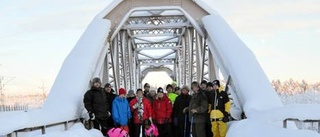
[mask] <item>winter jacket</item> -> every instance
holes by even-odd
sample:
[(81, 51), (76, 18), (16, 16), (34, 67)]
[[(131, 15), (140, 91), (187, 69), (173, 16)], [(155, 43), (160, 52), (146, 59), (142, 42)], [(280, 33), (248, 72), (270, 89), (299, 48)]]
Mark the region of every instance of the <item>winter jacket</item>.
[[(191, 98), (189, 106), (189, 111), (190, 121), (192, 116), (194, 121), (194, 123), (205, 123), (206, 121), (206, 117), (208, 106), (207, 98), (205, 94), (204, 93), (199, 91), (199, 92), (194, 94)], [(194, 114), (191, 113), (191, 111), (192, 109), (194, 109), (198, 112)]]
[[(112, 106), (112, 104), (114, 100), (117, 95), (112, 93), (113, 92), (109, 93), (106, 92), (106, 97), (108, 101), (109, 105)], [(111, 109), (108, 111), (112, 112), (112, 107), (109, 108)]]
[[(152, 113), (152, 108), (151, 104), (147, 98), (143, 97), (142, 100), (142, 102), (138, 102), (138, 98), (134, 98), (130, 103), (130, 108), (133, 113), (134, 123), (138, 124), (141, 123), (143, 122), (141, 121), (148, 119), (148, 118), (152, 118), (153, 112)], [(139, 112), (137, 111), (142, 110), (143, 114), (142, 112), (142, 119), (139, 119)], [(133, 108), (133, 107), (137, 102), (139, 105), (139, 107), (137, 108)]]
[(107, 119), (108, 117), (109, 105), (106, 97), (106, 93), (104, 92), (102, 88), (93, 88), (93, 87), (85, 93), (83, 101), (85, 107), (89, 113), (94, 113), (96, 118), (103, 119)]
[(182, 94), (178, 96), (175, 101), (173, 109), (173, 116), (174, 118), (178, 118), (179, 121), (184, 121), (185, 114), (183, 113), (183, 109), (189, 107), (190, 99), (191, 101), (191, 96), (189, 95), (184, 95)]
[(219, 91), (213, 91), (212, 98), (211, 109), (210, 114), (210, 118), (215, 119), (223, 118), (223, 117), (227, 116), (230, 112), (231, 104), (228, 96), (227, 93), (221, 90), (217, 90)]
[(165, 95), (161, 98), (159, 98), (154, 100), (153, 111), (153, 119), (155, 119), (158, 124), (164, 124), (166, 119), (169, 120), (166, 122), (170, 123), (171, 122), (172, 106), (171, 102), (170, 101), (166, 95)]
[(177, 96), (179, 96), (177, 94), (173, 93), (168, 93), (168, 97), (173, 105), (175, 101)]
[(116, 97), (113, 102), (112, 109), (112, 116), (114, 121), (117, 125), (124, 126), (128, 124), (128, 119), (132, 118), (131, 117), (131, 113), (130, 109), (129, 104), (126, 98)]

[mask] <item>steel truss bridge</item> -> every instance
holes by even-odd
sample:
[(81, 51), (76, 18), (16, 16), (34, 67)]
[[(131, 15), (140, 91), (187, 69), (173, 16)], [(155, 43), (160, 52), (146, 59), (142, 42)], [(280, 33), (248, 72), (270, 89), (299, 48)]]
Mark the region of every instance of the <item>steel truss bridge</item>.
[[(42, 120), (49, 122), (45, 123), (18, 125), (16, 129), (9, 129), (6, 131), (19, 131), (23, 127), (27, 129), (29, 126), (36, 127), (46, 127), (46, 125), (59, 122), (66, 123), (76, 118), (80, 118), (84, 109), (82, 101), (84, 93), (88, 88), (91, 78), (99, 76), (103, 83), (111, 83), (116, 91), (121, 87), (128, 89), (136, 89), (142, 87), (142, 81), (149, 72), (158, 71), (165, 71), (172, 79), (177, 81), (179, 85), (190, 85), (192, 81), (199, 81), (203, 80), (212, 81), (215, 79), (226, 79), (228, 91), (233, 100), (233, 109), (248, 114), (249, 118), (253, 112), (262, 108), (266, 109), (275, 107), (282, 106), (281, 102), (255, 57), (255, 56), (232, 30), (219, 14), (212, 9), (204, 0), (114, 0), (111, 4), (98, 14), (93, 20), (63, 63), (41, 112), (36, 112), (49, 117), (55, 118), (56, 121)], [(274, 100), (266, 102), (262, 101), (262, 99)], [(236, 118), (242, 117), (236, 114), (232, 116)], [(63, 118), (56, 118), (56, 115), (63, 116)], [(221, 72), (222, 78), (218, 77)], [(66, 111), (56, 111), (61, 109)]]

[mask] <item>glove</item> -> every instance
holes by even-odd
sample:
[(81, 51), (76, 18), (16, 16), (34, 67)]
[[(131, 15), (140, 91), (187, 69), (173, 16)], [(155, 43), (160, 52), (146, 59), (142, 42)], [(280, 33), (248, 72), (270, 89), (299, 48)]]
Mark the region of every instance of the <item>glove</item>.
[(90, 121), (91, 120), (95, 120), (95, 114), (91, 112), (89, 112)]
[(184, 115), (186, 112), (187, 114), (187, 112), (189, 108), (187, 107), (186, 106), (183, 110)]
[(229, 119), (229, 116), (226, 116), (222, 118), (222, 120), (225, 124), (226, 123), (230, 121)]
[(139, 107), (139, 104), (137, 103), (133, 105), (133, 109), (135, 109)]
[(110, 118), (111, 114), (108, 110), (107, 115), (108, 118), (109, 116)]
[(191, 109), (191, 113), (195, 114), (196, 112), (197, 114), (197, 110), (195, 109)]
[(169, 123), (169, 118), (165, 118), (164, 123), (165, 124)]
[(230, 114), (228, 112), (224, 111), (222, 111), (222, 112), (224, 116), (222, 120), (224, 123), (225, 121), (225, 123), (230, 121), (229, 118)]

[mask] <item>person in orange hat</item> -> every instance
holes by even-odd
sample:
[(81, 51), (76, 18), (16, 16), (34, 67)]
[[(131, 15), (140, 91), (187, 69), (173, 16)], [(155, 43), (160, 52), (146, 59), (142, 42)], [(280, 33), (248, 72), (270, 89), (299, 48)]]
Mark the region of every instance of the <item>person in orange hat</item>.
[(119, 91), (119, 96), (117, 96), (114, 100), (112, 104), (112, 117), (116, 125), (125, 130), (129, 132), (128, 124), (128, 120), (132, 117), (131, 114), (130, 107), (128, 102), (126, 98), (126, 90), (124, 88), (120, 88)]

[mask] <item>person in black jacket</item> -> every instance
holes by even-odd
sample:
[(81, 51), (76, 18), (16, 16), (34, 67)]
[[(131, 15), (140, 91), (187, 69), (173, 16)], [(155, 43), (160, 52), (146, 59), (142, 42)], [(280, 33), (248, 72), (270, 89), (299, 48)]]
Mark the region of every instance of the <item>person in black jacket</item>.
[[(111, 108), (112, 104), (113, 101), (117, 95), (112, 92), (112, 89), (111, 84), (107, 83), (106, 83), (104, 87), (104, 91), (106, 92), (106, 98), (110, 107), (109, 106), (109, 111), (112, 115), (112, 106)], [(108, 118), (107, 122), (108, 120), (108, 123), (107, 130), (112, 129), (110, 128), (114, 127), (114, 120), (112, 118)]]
[(101, 127), (101, 131), (103, 135), (106, 135), (107, 129), (107, 120), (110, 116), (111, 114), (109, 110), (110, 107), (107, 100), (106, 95), (106, 94), (101, 87), (101, 82), (100, 78), (97, 77), (93, 79), (91, 85), (91, 89), (89, 90), (85, 93), (83, 103), (84, 101), (84, 105), (89, 114), (90, 118), (91, 121), (92, 119), (94, 126), (94, 128), (100, 130), (100, 126)]
[(190, 123), (188, 119), (188, 113), (186, 108), (188, 108), (191, 98), (191, 97), (189, 94), (189, 87), (187, 86), (183, 86), (181, 89), (181, 94), (176, 98), (175, 103), (173, 109), (173, 113), (174, 125), (178, 126), (178, 130), (175, 130), (178, 132), (174, 135), (177, 137), (189, 137), (190, 133)]

